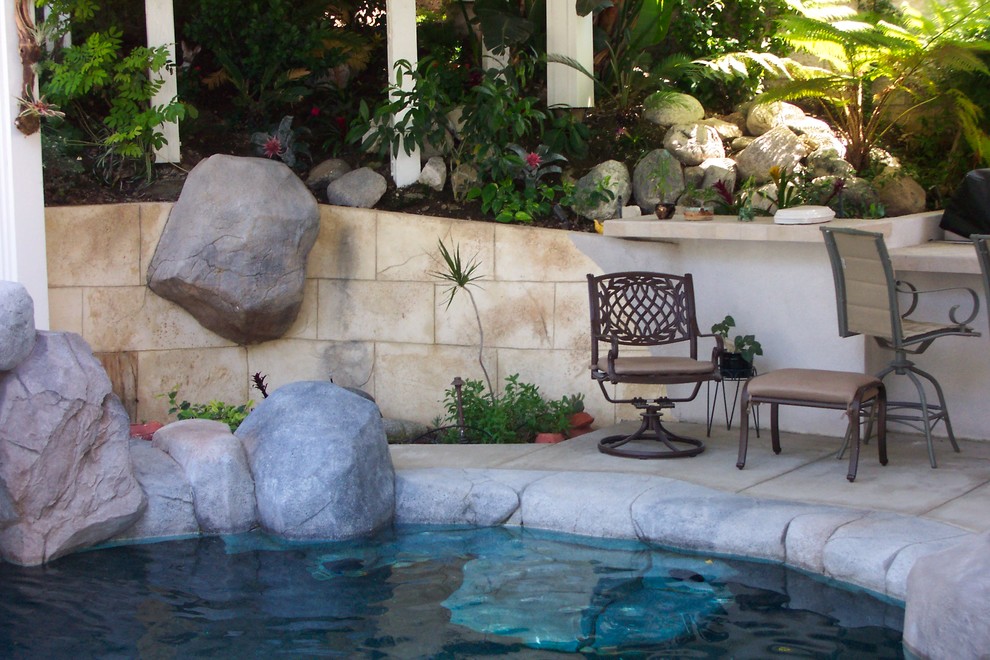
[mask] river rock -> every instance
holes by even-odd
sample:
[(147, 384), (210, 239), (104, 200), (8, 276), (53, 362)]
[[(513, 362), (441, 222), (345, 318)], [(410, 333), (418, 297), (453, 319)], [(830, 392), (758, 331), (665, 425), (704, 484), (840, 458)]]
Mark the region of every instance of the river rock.
[(394, 473), (379, 409), (374, 403), (328, 381), (300, 381), (283, 386), (265, 398), (237, 429), (236, 435), (243, 442), (253, 474), (260, 522), (268, 532), (292, 539), (346, 539), (370, 534), (392, 522), (395, 504)]
[(692, 124), (678, 124), (671, 127), (667, 132), (664, 138), (664, 148), (670, 152), (683, 164), (689, 166), (695, 166), (710, 158), (725, 158), (724, 144), (716, 129), (712, 126), (700, 123)]
[(642, 118), (662, 126), (669, 126), (697, 122), (704, 118), (705, 114), (704, 106), (692, 95), (662, 91), (653, 93), (644, 99)]
[(324, 192), (329, 184), (352, 170), (350, 166), (346, 161), (336, 158), (332, 158), (323, 161), (311, 169), (308, 174), (305, 183), (314, 195)]
[[(580, 215), (591, 219), (604, 220), (619, 217), (620, 212), (631, 197), (632, 187), (630, 176), (625, 164), (613, 159), (599, 164), (578, 180), (575, 184), (574, 192), (576, 200), (572, 209)], [(592, 196), (602, 186), (611, 192), (614, 198), (595, 201)]]
[(34, 307), (32, 298), (22, 284), (9, 281), (0, 281), (0, 372), (10, 371), (27, 358), (34, 346), (36, 334), (34, 323)]
[(633, 172), (632, 183), (633, 198), (643, 213), (652, 213), (659, 202), (674, 203), (686, 187), (681, 164), (671, 153), (664, 149), (655, 149), (644, 155), (636, 165)]
[(238, 533), (251, 529), (257, 521), (254, 493), (254, 484), (243, 446), (224, 423), (206, 419), (190, 419), (169, 424), (155, 433), (151, 446), (165, 452), (179, 465), (192, 489), (195, 514), (200, 530), (206, 533)]
[(748, 111), (746, 121), (746, 126), (749, 133), (754, 136), (761, 136), (776, 127), (786, 126), (787, 122), (800, 120), (806, 116), (803, 110), (792, 104), (780, 101), (754, 105)]
[(302, 303), (306, 262), (319, 230), (319, 209), (314, 197), (296, 175), (282, 163), (266, 159), (216, 155), (200, 162), (189, 175), (178, 200), (172, 209), (148, 269), (148, 285), (155, 293), (181, 306), (207, 328), (225, 338), (243, 345), (280, 338), (292, 325)]
[(787, 171), (793, 171), (804, 156), (808, 153), (806, 145), (789, 129), (783, 126), (777, 126), (762, 135), (735, 156), (739, 178), (745, 180), (752, 177), (756, 183), (764, 183), (770, 180), (770, 168), (775, 166)]
[(880, 202), (884, 205), (887, 216), (896, 216), (907, 215), (924, 211), (926, 207), (926, 193), (923, 187), (914, 179), (897, 168), (888, 167), (874, 180), (872, 185), (876, 190)]
[(368, 167), (363, 167), (345, 174), (328, 185), (326, 192), (328, 203), (334, 205), (361, 208), (372, 208), (384, 195), (387, 189), (387, 183), (384, 177)]
[(40, 564), (112, 537), (136, 521), (147, 502), (133, 471), (128, 450), (129, 420), (121, 402), (112, 392), (109, 378), (83, 338), (71, 333), (38, 332), (32, 353), (14, 369), (0, 376), (0, 488), (5, 491), (17, 519), (0, 530), (0, 557), (7, 561), (27, 565)]

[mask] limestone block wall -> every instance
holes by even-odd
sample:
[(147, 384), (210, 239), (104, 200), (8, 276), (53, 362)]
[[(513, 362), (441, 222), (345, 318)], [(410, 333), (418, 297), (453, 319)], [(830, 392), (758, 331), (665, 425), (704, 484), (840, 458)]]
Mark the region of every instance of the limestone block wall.
[[(482, 378), (477, 362), (478, 328), (468, 298), (459, 292), (449, 309), (444, 307), (446, 285), (432, 274), (440, 268), (437, 241), (459, 246), (462, 258), (477, 258), (482, 280), (474, 290), (485, 334), (485, 359), (491, 376), (500, 382), (517, 372), (523, 381), (535, 383), (549, 397), (583, 392), (588, 410), (604, 425), (616, 420), (616, 408), (604, 401), (588, 370), (589, 351), (586, 273), (602, 273), (601, 268), (574, 245), (574, 236), (568, 232), (325, 206), (321, 207), (321, 231), (309, 258), (304, 302), (296, 322), (282, 339), (249, 346), (236, 345), (201, 327), (187, 312), (149, 291), (145, 273), (172, 204), (144, 203), (46, 209), (51, 319), (52, 329), (80, 333), (102, 360), (134, 421), (167, 420), (168, 403), (163, 394), (178, 385), (181, 399), (197, 402), (219, 399), (231, 404), (261, 397), (249, 384), (252, 373), (266, 374), (271, 389), (296, 380), (332, 378), (338, 384), (359, 387), (373, 394), (385, 415), (428, 423), (441, 413), (443, 393), (455, 376)], [(635, 414), (631, 408), (618, 412), (626, 418)]]

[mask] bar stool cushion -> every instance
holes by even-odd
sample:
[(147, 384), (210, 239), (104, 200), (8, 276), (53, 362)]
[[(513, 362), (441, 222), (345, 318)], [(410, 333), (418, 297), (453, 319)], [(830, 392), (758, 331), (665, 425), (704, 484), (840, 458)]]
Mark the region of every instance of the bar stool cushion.
[(820, 404), (850, 406), (859, 390), (869, 388), (874, 390), (866, 393), (863, 400), (868, 400), (875, 396), (875, 392), (881, 381), (872, 375), (851, 372), (808, 369), (789, 368), (774, 371), (755, 377), (748, 382), (747, 388), (750, 399), (774, 399), (806, 402), (806, 405)]

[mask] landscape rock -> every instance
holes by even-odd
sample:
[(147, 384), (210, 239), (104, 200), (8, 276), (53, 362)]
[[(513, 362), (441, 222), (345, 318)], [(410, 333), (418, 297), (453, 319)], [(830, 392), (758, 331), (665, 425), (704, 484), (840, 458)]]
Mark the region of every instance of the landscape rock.
[(8, 281), (0, 281), (0, 372), (9, 371), (26, 359), (33, 349), (36, 336), (34, 321), (34, 304), (25, 287), (20, 283)]
[(341, 206), (361, 208), (372, 208), (384, 195), (387, 189), (387, 182), (384, 177), (368, 167), (362, 167), (347, 173), (330, 183), (326, 190), (327, 199), (329, 204)]
[(870, 209), (880, 204), (880, 199), (875, 189), (866, 179), (855, 177), (846, 178), (840, 195), (828, 205), (838, 210), (846, 217), (869, 217)]
[(675, 203), (684, 189), (685, 185), (681, 164), (671, 153), (664, 149), (655, 149), (644, 155), (634, 168), (632, 180), (633, 198), (643, 213), (652, 213), (659, 202)]
[(813, 178), (825, 176), (831, 176), (847, 178), (856, 176), (855, 168), (847, 161), (836, 150), (826, 147), (817, 149), (808, 155), (805, 160), (806, 166)]
[(155, 433), (151, 447), (164, 451), (180, 466), (192, 490), (194, 510), (199, 529), (205, 533), (236, 533), (250, 530), (257, 521), (253, 481), (243, 446), (225, 423), (204, 419), (187, 419), (167, 425)]
[[(632, 187), (629, 173), (624, 163), (612, 159), (599, 164), (575, 183), (575, 196), (577, 200), (572, 209), (580, 215), (592, 219), (605, 220), (617, 217), (622, 209), (631, 197)], [(613, 198), (609, 200), (594, 201), (589, 197), (598, 189), (600, 185), (604, 185), (606, 189), (612, 192)], [(604, 184), (607, 179), (608, 183)]]
[(662, 126), (669, 126), (697, 122), (703, 119), (705, 115), (704, 106), (695, 98), (687, 94), (664, 92), (655, 92), (644, 99), (642, 118)]
[(450, 179), (452, 192), (456, 200), (463, 201), (472, 187), (476, 186), (479, 180), (478, 171), (473, 167), (466, 164), (460, 164), (450, 173)]
[(751, 135), (759, 137), (779, 126), (785, 126), (789, 122), (800, 120), (806, 116), (803, 110), (792, 104), (780, 101), (768, 103), (753, 105), (747, 114), (746, 123), (747, 130)]
[(990, 532), (984, 532), (946, 549), (917, 559), (908, 575), (906, 605), (904, 617), (903, 639), (906, 647), (919, 658), (984, 658), (990, 646), (990, 626), (986, 625), (986, 609), (990, 599)]
[(727, 158), (712, 158), (704, 161), (699, 166), (703, 173), (703, 177), (699, 188), (703, 190), (711, 189), (718, 181), (723, 182), (729, 191), (734, 191), (736, 184), (736, 166), (734, 160)]
[(926, 207), (926, 193), (923, 187), (915, 180), (898, 169), (889, 167), (874, 179), (872, 184), (876, 191), (879, 201), (884, 205), (887, 216), (897, 216), (923, 212)]
[(691, 124), (678, 124), (671, 127), (667, 132), (664, 138), (664, 148), (671, 153), (683, 164), (689, 166), (698, 165), (709, 158), (725, 158), (724, 144), (716, 129), (712, 126), (701, 123)]
[(328, 381), (302, 381), (288, 384), (276, 390), (260, 403), (237, 430), (236, 435), (243, 442), (255, 481), (255, 491), (260, 522), (270, 533), (293, 539), (346, 539), (370, 534), (392, 522), (395, 505), (394, 472), (378, 407), (371, 402)]
[(700, 123), (714, 128), (722, 140), (727, 142), (739, 138), (743, 136), (743, 128), (745, 121), (740, 114), (739, 116), (742, 120), (742, 126), (737, 123), (717, 118), (710, 118), (702, 120)]
[(172, 209), (148, 269), (148, 285), (157, 294), (180, 305), (208, 329), (225, 338), (243, 345), (279, 338), (292, 326), (302, 303), (306, 262), (319, 230), (319, 208), (312, 194), (292, 171), (282, 163), (266, 159), (216, 155), (200, 162), (189, 175), (180, 197)]
[(418, 182), (438, 192), (442, 191), (446, 183), (447, 177), (447, 170), (443, 157), (435, 156), (430, 158), (424, 166), (419, 177)]
[(112, 392), (109, 377), (84, 340), (76, 334), (39, 331), (31, 354), (11, 371), (0, 375), (0, 491), (7, 492), (0, 500), (0, 513), (8, 520), (12, 509), (17, 518), (0, 529), (0, 557), (7, 561), (27, 565), (39, 564), (110, 538), (131, 525), (139, 517), (147, 502), (133, 471), (128, 450), (129, 422), (122, 404)]
[(323, 161), (311, 169), (308, 174), (306, 180), (306, 185), (314, 195), (325, 192), (328, 185), (345, 174), (351, 171), (351, 166), (344, 160), (337, 158), (332, 158)]
[(800, 137), (811, 151), (819, 149), (831, 149), (843, 157), (846, 151), (845, 145), (837, 136), (828, 123), (816, 118), (802, 115), (798, 118), (784, 118), (784, 125)]
[(130, 453), (136, 476), (147, 498), (147, 507), (139, 519), (129, 528), (117, 536), (115, 540), (148, 539), (157, 539), (196, 534), (200, 532), (195, 510), (193, 489), (180, 465), (166, 453), (145, 440), (131, 439), (130, 444)]
[(777, 126), (762, 135), (736, 155), (735, 159), (739, 177), (743, 180), (752, 177), (757, 184), (770, 182), (770, 168), (776, 166), (786, 171), (793, 171), (808, 151), (803, 142), (789, 129), (783, 126)]

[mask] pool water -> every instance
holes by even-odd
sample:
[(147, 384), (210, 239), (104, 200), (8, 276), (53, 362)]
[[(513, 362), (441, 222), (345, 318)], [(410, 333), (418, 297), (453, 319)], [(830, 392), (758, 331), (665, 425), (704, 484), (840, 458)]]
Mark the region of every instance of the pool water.
[(222, 657), (473, 658), (495, 656), (527, 658), (592, 657), (763, 658), (773, 656), (812, 658), (900, 658), (903, 610), (864, 593), (840, 589), (776, 565), (676, 554), (636, 543), (501, 527), (480, 529), (409, 528), (359, 542), (291, 543), (258, 534), (185, 540), (100, 549), (68, 556), (47, 566), (26, 568), (0, 562), (0, 657), (147, 658)]

